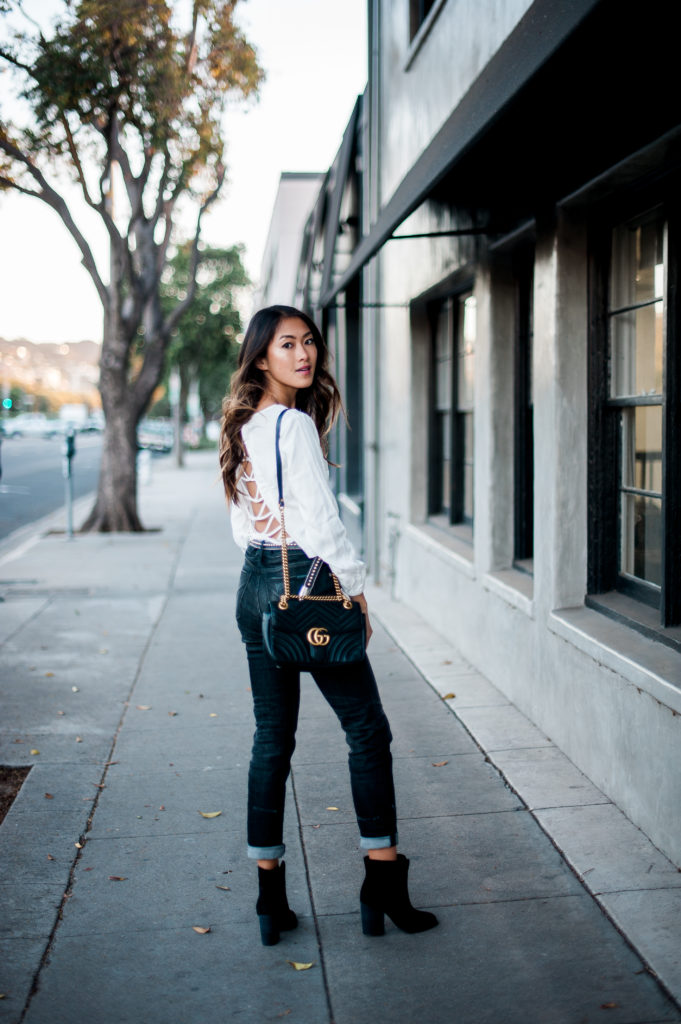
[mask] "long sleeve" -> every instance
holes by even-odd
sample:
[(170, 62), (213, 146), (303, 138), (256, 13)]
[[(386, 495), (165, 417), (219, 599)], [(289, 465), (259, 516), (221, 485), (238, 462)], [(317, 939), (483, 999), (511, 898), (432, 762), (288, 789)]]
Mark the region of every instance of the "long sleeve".
[(250, 526), (248, 515), (244, 508), (238, 503), (232, 502), (230, 508), (230, 519), (234, 541), (241, 550), (245, 552), (249, 542)]
[(351, 596), (363, 592), (367, 569), (355, 552), (340, 518), (337, 504), (329, 483), (328, 467), (323, 456), (316, 427), (309, 416), (297, 410), (291, 410), (283, 418), (280, 444), (282, 456), (287, 533), (297, 541), (309, 557), (320, 556), (337, 576), (344, 591)]

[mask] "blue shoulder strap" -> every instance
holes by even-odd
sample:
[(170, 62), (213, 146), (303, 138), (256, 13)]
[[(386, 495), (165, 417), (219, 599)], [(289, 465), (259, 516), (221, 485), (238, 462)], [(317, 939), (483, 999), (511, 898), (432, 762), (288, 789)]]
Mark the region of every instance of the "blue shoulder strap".
[(277, 421), (275, 435), (276, 463), (277, 476), (278, 494), (280, 508), (284, 503), (283, 494), (283, 472), (281, 455), (280, 450), (280, 443), (281, 425), (283, 417), (288, 410), (284, 409), (279, 415)]

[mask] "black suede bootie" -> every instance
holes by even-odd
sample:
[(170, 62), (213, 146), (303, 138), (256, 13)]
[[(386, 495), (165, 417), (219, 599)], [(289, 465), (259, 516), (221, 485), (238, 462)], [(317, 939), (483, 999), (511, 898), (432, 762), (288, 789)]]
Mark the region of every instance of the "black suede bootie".
[(263, 945), (273, 945), (279, 942), (281, 931), (296, 929), (298, 922), (296, 915), (288, 906), (285, 883), (285, 864), (283, 860), (275, 869), (264, 869), (258, 866), (259, 895), (256, 906)]
[(366, 855), (364, 859), (366, 875), (360, 893), (360, 903), (363, 934), (371, 936), (384, 935), (384, 915), (387, 914), (396, 926), (407, 933), (415, 933), (427, 930), (438, 924), (438, 920), (432, 913), (415, 909), (409, 899), (407, 879), (409, 860), (400, 853), (395, 861), (371, 859)]

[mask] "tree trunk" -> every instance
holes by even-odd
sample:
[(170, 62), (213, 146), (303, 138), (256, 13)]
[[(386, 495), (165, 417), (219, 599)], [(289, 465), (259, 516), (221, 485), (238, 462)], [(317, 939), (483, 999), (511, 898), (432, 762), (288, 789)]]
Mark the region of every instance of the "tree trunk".
[(137, 458), (136, 425), (129, 410), (111, 410), (107, 413), (96, 503), (81, 530), (85, 531), (116, 532), (140, 531), (144, 529), (137, 512)]
[(141, 413), (135, 406), (128, 380), (129, 355), (131, 340), (124, 328), (121, 312), (121, 291), (119, 286), (121, 270), (120, 255), (111, 247), (111, 282), (109, 286), (109, 307), (105, 312), (99, 386), (105, 418), (105, 428), (96, 502), (82, 527), (82, 531), (117, 532), (143, 531), (143, 527), (137, 512), (137, 423)]

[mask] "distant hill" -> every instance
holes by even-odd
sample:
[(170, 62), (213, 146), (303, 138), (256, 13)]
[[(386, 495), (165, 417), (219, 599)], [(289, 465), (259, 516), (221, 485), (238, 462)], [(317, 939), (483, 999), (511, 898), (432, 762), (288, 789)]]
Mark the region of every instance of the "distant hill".
[(54, 397), (56, 404), (66, 401), (79, 400), (95, 406), (100, 404), (97, 388), (101, 345), (87, 340), (69, 343), (34, 343), (24, 339), (8, 340), (0, 337), (0, 377), (5, 386), (16, 386), (31, 394), (41, 394)]

